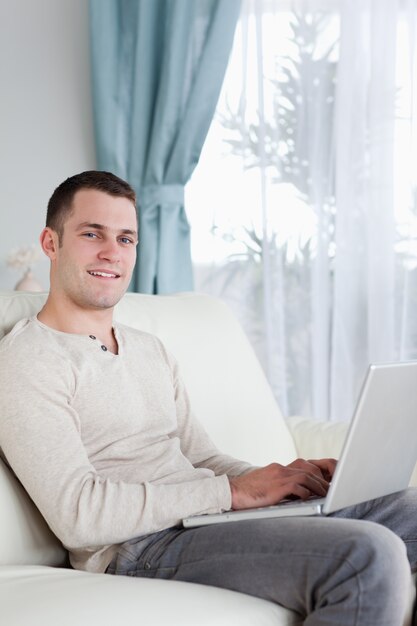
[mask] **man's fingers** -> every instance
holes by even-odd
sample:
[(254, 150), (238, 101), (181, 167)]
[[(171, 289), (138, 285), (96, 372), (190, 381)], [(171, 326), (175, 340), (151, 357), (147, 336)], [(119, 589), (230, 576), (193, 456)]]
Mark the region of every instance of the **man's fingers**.
[(324, 497), (327, 493), (328, 489), (328, 482), (323, 479), (323, 478), (309, 474), (303, 473), (297, 474), (297, 483), (307, 488), (312, 494), (322, 496)]
[(306, 500), (312, 496), (312, 492), (307, 488), (300, 484), (296, 483), (290, 484), (281, 489), (279, 494), (277, 497), (275, 504), (277, 504), (281, 501), (285, 499), (297, 499)]
[(312, 495), (316, 495), (324, 497), (327, 493), (329, 487), (329, 483), (323, 475), (322, 470), (314, 464), (301, 459), (298, 459), (287, 467), (276, 466), (276, 471), (271, 476), (271, 481), (279, 491), (280, 486), (288, 488), (294, 487), (294, 485), (301, 485), (310, 492), (303, 497), (309, 497)]
[(323, 476), (322, 468), (318, 464), (313, 461), (298, 458), (287, 466), (290, 468), (304, 471), (309, 472), (317, 476)]
[(324, 458), (326, 459), (309, 460), (309, 463), (319, 468), (326, 479), (330, 480), (333, 476), (337, 463), (336, 459), (328, 458)]
[(283, 485), (281, 484), (278, 488), (274, 499), (276, 504), (282, 500), (288, 498), (293, 499), (297, 499), (306, 500), (313, 496), (326, 497), (327, 489), (317, 482), (308, 477), (299, 475), (295, 481), (294, 477)]
[(334, 473), (337, 462), (335, 459), (329, 458), (325, 458), (323, 459), (313, 459), (307, 460), (301, 459), (297, 459), (291, 463), (288, 467), (301, 470), (308, 471), (314, 474), (323, 476), (326, 480), (330, 481)]
[(333, 470), (333, 461), (329, 460), (314, 462), (299, 459), (288, 466), (284, 466), (277, 463), (273, 463), (263, 468), (259, 468), (241, 476), (229, 478), (232, 498), (232, 508), (238, 509), (272, 505), (287, 497), (297, 497), (305, 500), (313, 495), (324, 497), (327, 493), (329, 486), (329, 481), (324, 474), (330, 474)]
[(329, 482), (333, 475), (336, 464), (336, 461), (333, 459), (328, 459), (310, 460), (298, 459), (288, 466), (288, 467), (308, 472)]
[(325, 497), (328, 490), (328, 483), (323, 479), (304, 472), (296, 472), (293, 470), (285, 479), (281, 479), (276, 485), (276, 502), (284, 498), (295, 497), (305, 500), (312, 496), (318, 496)]

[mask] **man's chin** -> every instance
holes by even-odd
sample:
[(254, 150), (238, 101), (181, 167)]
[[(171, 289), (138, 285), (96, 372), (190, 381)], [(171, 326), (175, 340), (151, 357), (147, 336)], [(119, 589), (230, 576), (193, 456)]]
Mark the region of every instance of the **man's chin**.
[(117, 297), (113, 295), (112, 297), (108, 296), (103, 296), (94, 300), (90, 305), (98, 310), (104, 310), (114, 308), (121, 299), (124, 294), (117, 296)]
[(115, 294), (116, 293), (108, 294), (91, 294), (85, 298), (81, 304), (86, 307), (91, 309), (98, 310), (106, 310), (114, 308), (119, 301), (121, 300), (125, 293), (125, 291)]

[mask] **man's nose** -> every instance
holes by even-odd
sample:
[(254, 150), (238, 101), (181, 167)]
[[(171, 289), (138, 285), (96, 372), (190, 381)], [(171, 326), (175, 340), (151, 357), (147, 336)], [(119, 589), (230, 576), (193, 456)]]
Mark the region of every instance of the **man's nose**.
[(100, 259), (106, 260), (114, 262), (119, 260), (119, 255), (120, 251), (117, 240), (104, 240), (102, 245), (100, 248), (98, 255)]

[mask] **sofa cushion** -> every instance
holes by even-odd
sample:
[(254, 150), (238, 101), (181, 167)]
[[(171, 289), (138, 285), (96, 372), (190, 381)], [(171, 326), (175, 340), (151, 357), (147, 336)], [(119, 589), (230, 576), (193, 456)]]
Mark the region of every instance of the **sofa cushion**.
[(2, 623), (8, 626), (71, 626), (90, 626), (95, 623), (104, 626), (114, 626), (120, 624), (144, 624), (149, 623), (153, 626), (213, 626), (261, 626), (301, 626), (302, 621), (292, 612), (266, 601), (243, 594), (202, 585), (154, 579), (141, 579), (46, 568), (27, 567), (21, 568), (0, 568), (0, 612)]

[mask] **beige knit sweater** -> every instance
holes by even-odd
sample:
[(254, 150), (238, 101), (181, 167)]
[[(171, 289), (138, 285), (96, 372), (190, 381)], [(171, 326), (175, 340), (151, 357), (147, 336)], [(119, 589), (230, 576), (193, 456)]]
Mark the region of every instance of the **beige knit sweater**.
[(119, 348), (118, 355), (103, 350), (98, 337), (63, 333), (49, 328), (34, 318), (21, 320), (0, 343), (0, 445), (5, 457), (53, 531), (69, 551), (72, 567), (98, 572), (104, 572), (119, 544), (132, 538), (179, 524), (182, 518), (191, 514), (217, 512), (231, 507), (231, 492), (226, 474), (236, 475), (248, 470), (250, 466), (220, 453), (191, 413), (187, 394), (179, 377), (176, 363), (156, 337), (121, 325), (114, 326)]

